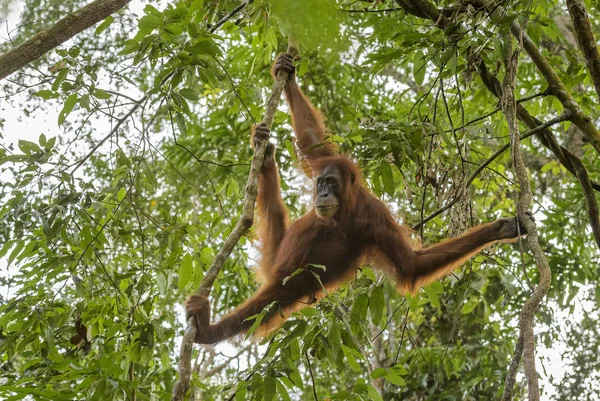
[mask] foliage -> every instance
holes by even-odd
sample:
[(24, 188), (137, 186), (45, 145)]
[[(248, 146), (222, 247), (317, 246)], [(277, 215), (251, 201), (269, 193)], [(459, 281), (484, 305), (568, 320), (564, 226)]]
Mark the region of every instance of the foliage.
[[(51, 115), (57, 125), (32, 129), (35, 139), (2, 127), (5, 145), (0, 148), (0, 256), (2, 260), (0, 311), (0, 395), (3, 399), (74, 400), (168, 399), (177, 374), (178, 345), (184, 327), (182, 301), (196, 289), (219, 248), (239, 217), (251, 153), (248, 142), (251, 125), (260, 119), (272, 81), (268, 67), (288, 41), (281, 33), (293, 32), (303, 41), (297, 70), (301, 85), (325, 115), (332, 138), (361, 163), (369, 187), (401, 214), (401, 221), (413, 226), (451, 200), (458, 199), (452, 208), (429, 221), (415, 235), (429, 244), (482, 222), (514, 215), (517, 189), (508, 151), (497, 158), (465, 188), (465, 181), (478, 166), (508, 141), (506, 125), (496, 101), (477, 76), (476, 61), (482, 59), (493, 73), (503, 75), (502, 30), (476, 10), (456, 14), (449, 35), (424, 20), (405, 13), (393, 2), (255, 0), (211, 33), (215, 23), (240, 3), (236, 1), (182, 0), (170, 2), (135, 3), (4, 81), (2, 108), (20, 111), (19, 117)], [(241, 338), (228, 344), (196, 350), (196, 371), (192, 382), (194, 399), (312, 400), (315, 396), (341, 400), (457, 400), (498, 399), (517, 337), (516, 318), (537, 276), (531, 258), (523, 244), (495, 246), (452, 275), (411, 297), (397, 294), (393, 285), (368, 266), (338, 292), (329, 294), (317, 306), (304, 308), (271, 337), (258, 344)], [(580, 189), (576, 181), (534, 137), (523, 141), (536, 201), (534, 209), (553, 275), (549, 306), (542, 307), (536, 325), (545, 379), (561, 357), (544, 351), (558, 344), (565, 349), (565, 365), (576, 367), (564, 380), (546, 380), (543, 388), (557, 399), (587, 399), (597, 392), (597, 313), (581, 314), (600, 305), (597, 286), (600, 255), (593, 242)], [(513, 3), (509, 17), (523, 22), (585, 112), (597, 120), (597, 100), (583, 61), (564, 33), (564, 6), (548, 0)], [(250, 268), (256, 263), (256, 243), (251, 231), (226, 263), (211, 293), (214, 316), (220, 316), (244, 300), (255, 288)], [(309, 209), (310, 183), (298, 169), (289, 119), (283, 108), (276, 115), (273, 131), (283, 182), (284, 199), (294, 219)], [(557, 99), (544, 94), (547, 85), (530, 60), (521, 56), (517, 92), (530, 113), (545, 122), (561, 112)], [(19, 31), (10, 37), (17, 44), (85, 1), (25, 0)], [(562, 143), (583, 159), (593, 179), (600, 180), (597, 158), (568, 122), (551, 127)], [(70, 344), (78, 318), (87, 328), (88, 341)], [(576, 324), (567, 327), (564, 320), (575, 311)], [(438, 8), (450, 7), (454, 2), (437, 1)]]

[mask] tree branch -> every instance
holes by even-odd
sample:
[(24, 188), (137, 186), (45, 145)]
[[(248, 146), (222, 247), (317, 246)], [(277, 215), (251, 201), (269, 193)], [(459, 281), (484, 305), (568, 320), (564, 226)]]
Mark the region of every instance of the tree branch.
[[(240, 219), (224, 243), (204, 277), (197, 293), (208, 298), (213, 284), (228, 257), (243, 235), (253, 224), (255, 203), (258, 191), (258, 181), (268, 141), (259, 141), (254, 150), (254, 155), (251, 165), (247, 183), (245, 189), (244, 203)], [(182, 401), (188, 389), (191, 376), (191, 358), (196, 329), (192, 318), (187, 324), (182, 341), (179, 364), (179, 378), (173, 387), (171, 401)], [(268, 100), (263, 121), (270, 128), (284, 88), (287, 82), (288, 74), (280, 70), (273, 86), (271, 95)], [(295, 56), (298, 54), (297, 45), (291, 38), (288, 45), (288, 52)]]
[[(551, 150), (562, 164), (579, 180), (586, 204), (590, 224), (599, 248), (600, 246), (600, 218), (598, 214), (598, 204), (593, 189), (600, 190), (600, 184), (590, 180), (588, 173), (581, 160), (567, 149), (559, 145), (552, 133), (549, 129), (546, 128), (541, 130), (537, 136), (545, 147)], [(479, 67), (479, 72), (485, 86), (497, 97), (502, 98), (502, 90), (499, 80), (487, 70), (482, 60)], [(540, 126), (540, 121), (530, 115), (524, 107), (519, 104), (517, 106), (517, 117), (529, 127), (533, 127)], [(567, 108), (562, 112), (567, 112)]]
[(131, 0), (95, 0), (82, 8), (72, 13), (61, 19), (50, 27), (38, 33), (31, 38), (1, 55), (0, 56), (0, 80), (4, 78), (33, 61), (39, 58), (49, 51), (75, 36), (77, 34), (109, 16), (123, 7), (128, 4)]
[(520, 334), (519, 336), (507, 374), (505, 381), (505, 385), (501, 401), (511, 401), (513, 389), (516, 381), (516, 376), (521, 359), (523, 351), (523, 339)]
[[(478, 166), (465, 183), (465, 188), (469, 187), (477, 176), (490, 164), (510, 147), (510, 141), (491, 155), (491, 156)], [(563, 114), (548, 121), (520, 135), (520, 140), (525, 139), (551, 126), (566, 120), (569, 117), (563, 113)], [(413, 230), (416, 230), (424, 224), (450, 208), (460, 199), (460, 194), (457, 194), (452, 200), (445, 205), (434, 212), (412, 227)], [(600, 184), (596, 184), (600, 189)]]
[(593, 31), (585, 5), (582, 0), (566, 0), (567, 7), (574, 27), (573, 31), (579, 45), (579, 47), (584, 56), (588, 68), (597, 94), (600, 100), (600, 56)]
[[(516, 21), (512, 20), (510, 27), (511, 32), (522, 45), (524, 49), (545, 79), (549, 86), (548, 90), (559, 100), (565, 109), (569, 109), (572, 113), (570, 119), (583, 133), (586, 139), (600, 155), (600, 133), (593, 123), (591, 117), (586, 115), (570, 93), (554, 69), (542, 54), (537, 46), (533, 41)], [(488, 14), (494, 23), (500, 25), (505, 19), (507, 15), (510, 16), (504, 8), (495, 2), (488, 5), (488, 4), (479, 3), (485, 7)], [(476, 0), (477, 3), (482, 0)]]
[(110, 132), (104, 137), (81, 159), (67, 168), (74, 167), (69, 174), (73, 175), (75, 171), (82, 165), (109, 139), (117, 132), (120, 127), (142, 104), (147, 99), (146, 95), (136, 102), (132, 108), (121, 118), (117, 122)]
[[(505, 43), (506, 55), (506, 72), (503, 84), (502, 108), (507, 121), (511, 139), (511, 153), (521, 190), (519, 199), (517, 203), (517, 213), (519, 221), (525, 228), (527, 232), (527, 242), (533, 254), (540, 276), (539, 284), (534, 290), (530, 298), (525, 303), (520, 315), (520, 338), (523, 348), (522, 352), (524, 372), (528, 383), (528, 401), (539, 401), (540, 397), (538, 378), (535, 362), (535, 342), (533, 328), (533, 321), (536, 313), (551, 284), (551, 274), (547, 259), (539, 243), (537, 230), (534, 220), (527, 215), (533, 196), (529, 181), (529, 175), (521, 154), (517, 114), (517, 105), (514, 95), (519, 50), (512, 52), (512, 39), (507, 32)], [(514, 384), (514, 378), (507, 376), (506, 385)], [(516, 369), (512, 369), (515, 363), (511, 363), (510, 373), (516, 373)], [(505, 388), (505, 393), (510, 394), (513, 390)], [(517, 351), (513, 358), (520, 358)]]
[(209, 25), (209, 31), (210, 33), (214, 33), (215, 31), (229, 20), (236, 14), (248, 5), (254, 1), (255, 0), (247, 0), (236, 7), (229, 13), (219, 20), (213, 25)]
[[(600, 233), (600, 220), (597, 213), (598, 206), (594, 192), (588, 192), (590, 187), (600, 192), (600, 184), (589, 180), (589, 177), (581, 160), (564, 147), (560, 146), (549, 129), (545, 127), (535, 135), (541, 142), (546, 147), (556, 156), (560, 163), (580, 181), (592, 227), (594, 234)], [(396, 0), (401, 6), (408, 1), (413, 5), (409, 8), (405, 8), (405, 12), (422, 18), (424, 14), (440, 28), (446, 27), (449, 22), (444, 15), (435, 10), (435, 6), (427, 0)], [(479, 74), (484, 84), (490, 92), (500, 99), (502, 98), (502, 86), (499, 80), (487, 70), (485, 64), (482, 60), (479, 64)], [(517, 116), (522, 122), (532, 130), (544, 124), (539, 120), (532, 116), (521, 104), (517, 104), (516, 110)], [(457, 201), (453, 201), (423, 220), (422, 224), (451, 207)], [(573, 112), (572, 108), (566, 108), (563, 112)], [(417, 13), (411, 12), (416, 8), (422, 11)], [(596, 241), (600, 241), (597, 236)]]

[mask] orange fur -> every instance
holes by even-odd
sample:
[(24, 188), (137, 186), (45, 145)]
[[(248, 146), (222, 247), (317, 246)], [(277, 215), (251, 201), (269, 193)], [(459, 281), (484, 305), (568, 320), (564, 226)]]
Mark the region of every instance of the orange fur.
[[(257, 335), (266, 335), (280, 326), (291, 313), (323, 296), (321, 284), (329, 291), (333, 291), (354, 274), (361, 262), (369, 262), (395, 280), (400, 291), (414, 293), (421, 287), (448, 274), (482, 249), (495, 242), (511, 240), (518, 236), (516, 219), (503, 219), (476, 227), (460, 237), (449, 239), (427, 248), (412, 240), (410, 228), (398, 224), (386, 206), (366, 189), (358, 166), (349, 158), (338, 154), (334, 146), (326, 141), (325, 128), (322, 118), (292, 79), (286, 87), (286, 97), (291, 111), (294, 130), (298, 139), (297, 144), (315, 176), (327, 169), (342, 181), (336, 185), (335, 195), (339, 203), (328, 217), (319, 216), (314, 209), (291, 224), (288, 224), (287, 211), (280, 195), (279, 175), (271, 151), (261, 171), (257, 205), (259, 220), (258, 232), (262, 257), (257, 276), (262, 285), (253, 296), (214, 324), (210, 324), (210, 307), (207, 299), (197, 295), (191, 296), (186, 305), (188, 316), (194, 316), (197, 327), (196, 343), (214, 343), (247, 331), (253, 322), (245, 319), (262, 311), (274, 301), (278, 305), (261, 322)], [(289, 61), (279, 59), (273, 68), (289, 68)], [(314, 264), (325, 266), (325, 270), (314, 268)], [(299, 269), (304, 269), (301, 273), (288, 278)], [(318, 274), (320, 281), (313, 275)]]

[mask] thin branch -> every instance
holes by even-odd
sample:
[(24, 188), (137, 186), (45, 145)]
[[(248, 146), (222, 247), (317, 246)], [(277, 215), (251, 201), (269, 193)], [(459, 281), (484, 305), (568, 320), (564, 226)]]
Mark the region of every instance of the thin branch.
[(226, 68), (225, 67), (217, 58), (213, 56), (214, 61), (222, 68), (226, 75), (232, 87), (233, 92), (240, 102), (248, 114), (253, 123), (256, 123), (254, 117), (244, 101), (239, 93), (237, 89), (237, 87)]
[(247, 0), (236, 7), (229, 13), (214, 24), (209, 26), (209, 33), (213, 33), (224, 24), (229, 20), (236, 14), (248, 5), (254, 1), (255, 0)]
[(70, 174), (73, 175), (73, 173), (93, 155), (101, 146), (117, 132), (120, 127), (140, 106), (145, 100), (147, 96), (145, 96), (139, 100), (134, 105), (121, 119), (119, 119), (111, 131), (103, 138), (92, 148), (88, 154), (78, 161), (70, 166), (68, 167), (73, 167)]
[(132, 0), (96, 0), (61, 19), (50, 27), (38, 33), (24, 42), (1, 55), (0, 56), (0, 80), (42, 56), (49, 51), (55, 48), (73, 37), (79, 33), (111, 15), (128, 4)]
[(228, 357), (226, 361), (216, 366), (211, 369), (204, 372), (204, 377), (210, 377), (217, 373), (226, 367), (234, 360), (238, 358), (244, 353), (250, 350), (253, 345), (252, 343), (242, 348), (234, 355), (230, 357)]
[(308, 367), (310, 374), (312, 384), (313, 392), (314, 397), (315, 401), (318, 401), (318, 397), (316, 389), (314, 376), (312, 368), (310, 361), (310, 359), (307, 352), (305, 350), (305, 357), (307, 361)]
[(400, 11), (401, 9), (397, 7), (396, 8), (378, 9), (367, 9), (369, 8), (361, 9), (344, 9), (340, 10), (341, 12), (350, 13), (380, 13), (389, 12)]
[(576, 37), (580, 49), (584, 56), (588, 68), (597, 94), (600, 100), (600, 54), (598, 50), (596, 39), (589, 18), (584, 2), (580, 0), (566, 0), (567, 7), (574, 27), (573, 32)]
[(505, 381), (505, 385), (504, 390), (501, 401), (511, 401), (513, 389), (516, 382), (516, 376), (521, 359), (523, 351), (523, 339), (520, 334), (519, 336), (508, 371)]
[(533, 99), (540, 97), (545, 97), (550, 95), (549, 91), (547, 90), (545, 90), (545, 91), (528, 96), (522, 98), (517, 100), (517, 103), (521, 103), (526, 102)]
[(480, 121), (484, 120), (500, 111), (500, 108), (498, 108), (494, 110), (474, 119), (469, 121), (462, 125), (453, 129), (447, 130), (444, 132), (449, 133), (454, 132), (463, 129)]
[[(258, 180), (265, 154), (268, 141), (260, 141), (254, 149), (254, 155), (251, 165), (247, 183), (245, 189), (244, 203), (240, 219), (222, 246), (204, 277), (197, 293), (205, 297), (209, 296), (213, 284), (228, 257), (243, 235), (253, 224), (255, 203), (258, 191)], [(191, 358), (196, 331), (192, 318), (187, 324), (182, 341), (179, 364), (179, 378), (173, 387), (171, 401), (182, 401), (189, 387), (191, 375)], [(270, 128), (284, 88), (287, 82), (288, 74), (280, 70), (273, 86), (271, 95), (268, 100), (263, 122)], [(294, 55), (298, 54), (296, 43), (290, 38), (288, 52)]]

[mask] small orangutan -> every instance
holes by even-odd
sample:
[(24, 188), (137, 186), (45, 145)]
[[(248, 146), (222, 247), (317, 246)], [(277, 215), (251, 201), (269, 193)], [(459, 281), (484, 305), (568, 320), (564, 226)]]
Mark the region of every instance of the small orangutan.
[[(293, 57), (285, 52), (277, 58), (272, 69), (273, 76), (282, 70), (291, 75), (284, 90), (290, 111), (297, 146), (310, 166), (314, 182), (314, 208), (290, 225), (287, 210), (281, 198), (280, 179), (274, 156), (274, 146), (269, 143), (260, 175), (257, 208), (259, 219), (258, 236), (261, 242), (262, 257), (257, 277), (262, 286), (249, 299), (214, 324), (210, 324), (210, 304), (206, 298), (196, 294), (187, 299), (186, 308), (188, 318), (194, 317), (197, 333), (194, 342), (202, 344), (212, 344), (247, 331), (254, 322), (247, 317), (257, 314), (270, 304), (276, 301), (278, 310), (269, 312), (261, 322), (256, 334), (264, 335), (275, 329), (293, 312), (316, 301), (325, 291), (332, 291), (355, 274), (360, 265), (367, 262), (382, 270), (397, 283), (399, 291), (414, 293), (421, 287), (446, 275), (484, 248), (496, 242), (509, 242), (526, 233), (516, 218), (502, 219), (475, 227), (460, 237), (448, 239), (436, 245), (424, 249), (411, 239), (411, 229), (397, 223), (387, 207), (364, 186), (357, 164), (344, 155), (340, 155), (332, 143), (326, 141), (324, 120), (302, 92), (295, 80)], [(269, 140), (269, 131), (265, 124), (261, 124), (253, 128), (252, 143)]]

